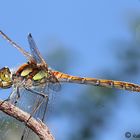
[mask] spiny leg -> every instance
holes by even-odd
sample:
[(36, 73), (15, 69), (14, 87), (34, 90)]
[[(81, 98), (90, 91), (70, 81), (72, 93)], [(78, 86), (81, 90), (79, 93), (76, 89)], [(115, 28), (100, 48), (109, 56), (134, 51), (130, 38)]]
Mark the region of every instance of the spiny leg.
[(23, 87), (28, 91), (29, 91), (34, 94), (39, 95), (42, 97), (47, 99), (48, 97), (48, 95), (43, 92), (39, 92), (28, 87)]
[(43, 102), (44, 97), (40, 102), (39, 100), (41, 99), (39, 98), (36, 105), (35, 105), (34, 109), (31, 113), (30, 116), (27, 121), (25, 125), (25, 127), (22, 135), (21, 140), (26, 140), (28, 137), (31, 130), (26, 126), (30, 119), (40, 107)]
[(49, 101), (49, 97), (46, 102), (44, 111), (43, 116), (41, 120), (43, 121), (41, 122), (44, 122), (47, 110), (48, 103)]
[[(47, 98), (44, 111), (43, 116), (41, 120), (43, 121), (41, 122), (44, 122), (47, 110), (49, 99), (50, 98)], [(48, 89), (47, 93), (49, 94), (49, 88), (47, 88)], [(46, 84), (45, 89), (46, 89), (46, 85), (47, 86)]]

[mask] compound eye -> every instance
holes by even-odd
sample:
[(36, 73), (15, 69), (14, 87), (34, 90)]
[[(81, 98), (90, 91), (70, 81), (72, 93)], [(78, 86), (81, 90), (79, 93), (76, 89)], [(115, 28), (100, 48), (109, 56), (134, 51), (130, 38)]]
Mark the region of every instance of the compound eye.
[(10, 81), (10, 76), (11, 72), (10, 72), (9, 68), (4, 67), (4, 69), (3, 67), (0, 71), (0, 80), (3, 81), (7, 82)]
[(3, 74), (3, 81), (4, 81), (8, 82), (10, 79), (10, 75), (8, 74)]

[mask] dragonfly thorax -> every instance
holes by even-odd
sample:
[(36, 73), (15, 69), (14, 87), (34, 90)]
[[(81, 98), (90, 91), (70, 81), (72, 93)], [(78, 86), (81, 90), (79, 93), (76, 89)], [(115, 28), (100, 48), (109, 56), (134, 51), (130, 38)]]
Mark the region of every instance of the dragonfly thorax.
[(39, 67), (38, 67), (35, 65), (31, 65), (27, 63), (28, 64), (24, 64), (20, 67), (19, 68), (15, 74), (16, 77), (19, 77), (23, 79), (21, 80), (25, 80), (27, 81), (29, 79), (33, 81), (34, 83), (37, 82), (44, 83), (42, 82), (47, 82), (47, 80), (49, 76), (48, 71)]

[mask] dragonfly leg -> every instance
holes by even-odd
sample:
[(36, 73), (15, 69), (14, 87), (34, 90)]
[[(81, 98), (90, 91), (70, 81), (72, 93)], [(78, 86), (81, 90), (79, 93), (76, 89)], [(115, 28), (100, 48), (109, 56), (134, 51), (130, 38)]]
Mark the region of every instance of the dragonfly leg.
[(43, 123), (46, 115), (46, 113), (48, 102), (49, 100), (48, 95), (43, 92), (39, 92), (31, 89), (29, 88), (27, 88), (25, 89), (33, 93), (41, 96), (46, 99), (45, 110), (43, 114), (43, 116), (41, 120), (42, 120)]
[(16, 97), (14, 103), (16, 105), (19, 98), (20, 98), (20, 94), (19, 87), (17, 87), (17, 91), (16, 94), (17, 92)]
[(43, 116), (41, 120), (43, 121), (41, 122), (44, 122), (47, 110), (48, 102), (49, 102), (49, 98), (48, 97), (46, 102), (44, 111)]
[[(43, 123), (45, 120), (45, 118), (47, 110), (49, 99), (50, 98), (47, 98), (44, 111), (42, 119), (41, 119)], [(48, 92), (49, 94), (49, 89)]]
[[(38, 99), (37, 104), (33, 111), (31, 112), (30, 116), (27, 121), (25, 125), (25, 127), (22, 135), (21, 140), (25, 140), (28, 139), (29, 134), (31, 130), (26, 126), (30, 119), (36, 112), (40, 107), (44, 101), (43, 100), (45, 99), (46, 101), (46, 98), (41, 98), (43, 99), (40, 101)], [(44, 117), (44, 116), (43, 115), (43, 117)]]
[(29, 91), (34, 94), (42, 96), (42, 97), (47, 99), (48, 101), (48, 95), (43, 92), (39, 92), (35, 90), (31, 89), (27, 87), (23, 87), (28, 91)]
[(20, 97), (19, 87), (16, 87), (5, 101), (7, 101), (15, 105), (16, 105), (17, 101)]
[[(48, 95), (43, 92), (39, 92), (35, 90), (25, 87), (24, 88), (32, 93), (34, 93), (34, 94), (42, 96), (43, 98), (41, 102), (38, 102), (37, 106), (36, 107), (32, 112), (32, 116), (31, 114), (32, 117), (34, 114), (39, 108), (43, 102), (44, 97), (46, 101), (47, 102), (45, 106), (45, 111), (47, 108), (47, 104), (49, 100)], [(43, 119), (44, 121), (44, 117), (46, 110), (43, 115), (42, 121)]]
[(26, 126), (30, 119), (36, 112), (40, 107), (43, 102), (44, 98), (39, 102), (40, 101), (38, 101), (36, 106), (32, 112), (31, 112), (30, 116), (27, 121), (25, 125), (25, 127), (23, 131), (23, 133), (21, 139), (22, 140), (26, 140), (28, 137), (31, 130)]
[[(25, 125), (25, 127), (22, 135), (21, 140), (26, 140), (28, 138), (30, 131), (30, 130), (26, 125), (30, 119), (36, 112), (40, 107), (44, 101), (44, 98), (48, 103), (48, 95), (42, 92), (39, 92), (35, 90), (31, 89), (27, 87), (23, 87), (28, 91), (29, 91), (34, 94), (38, 95), (42, 97), (42, 99), (40, 102), (40, 97), (38, 100), (36, 105), (34, 109), (31, 113), (30, 116), (27, 121)], [(41, 119), (44, 119), (45, 112), (44, 114), (43, 112), (43, 118)], [(46, 104), (45, 106), (45, 111), (46, 109)]]

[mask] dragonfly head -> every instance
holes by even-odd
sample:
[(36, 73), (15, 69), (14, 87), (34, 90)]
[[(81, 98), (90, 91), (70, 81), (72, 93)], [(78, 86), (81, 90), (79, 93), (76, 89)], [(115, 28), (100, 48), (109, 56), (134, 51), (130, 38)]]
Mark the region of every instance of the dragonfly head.
[(11, 72), (9, 68), (7, 67), (2, 67), (4, 68), (0, 69), (0, 87), (3, 88), (8, 88), (12, 86)]

